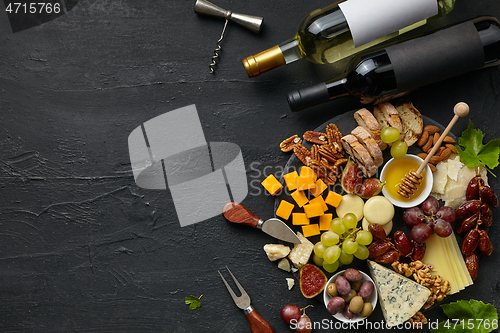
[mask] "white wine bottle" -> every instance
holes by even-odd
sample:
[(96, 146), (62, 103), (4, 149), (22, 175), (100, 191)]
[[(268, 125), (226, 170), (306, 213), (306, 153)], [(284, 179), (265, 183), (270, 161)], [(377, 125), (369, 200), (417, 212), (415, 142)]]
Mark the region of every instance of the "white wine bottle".
[(349, 96), (359, 100), (363, 104), (377, 103), (401, 96), (416, 88), (453, 77), (476, 69), (498, 65), (500, 61), (500, 23), (496, 18), (488, 17), (481, 17), (474, 20), (458, 24), (426, 36), (415, 38), (362, 57), (353, 70), (340, 80), (335, 79), (288, 93), (288, 103), (292, 111), (299, 111), (309, 107), (342, 97)]
[(345, 71), (345, 63), (354, 56), (359, 56), (375, 47), (382, 48), (394, 41), (396, 37), (425, 24), (428, 20), (447, 15), (453, 8), (456, 0), (349, 0), (339, 1), (312, 12), (303, 19), (296, 34), (293, 38), (259, 53), (248, 57), (242, 61), (249, 77), (253, 77), (272, 69), (304, 58), (316, 64), (332, 64), (333, 69), (340, 75)]

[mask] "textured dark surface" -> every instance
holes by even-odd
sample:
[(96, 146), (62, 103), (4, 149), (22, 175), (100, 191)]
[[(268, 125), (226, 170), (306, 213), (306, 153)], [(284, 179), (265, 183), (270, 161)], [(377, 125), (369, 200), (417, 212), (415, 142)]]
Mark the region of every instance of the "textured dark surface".
[[(247, 77), (241, 62), (243, 58), (292, 37), (299, 22), (305, 14), (328, 3), (324, 1), (217, 1), (218, 5), (236, 12), (264, 16), (264, 30), (258, 35), (229, 23), (215, 75), (208, 74), (208, 65), (223, 26), (223, 20), (197, 16), (193, 11), (194, 1), (85, 0), (80, 2), (67, 14), (39, 26), (13, 33), (1, 3), (0, 20), (0, 332), (59, 332), (78, 331), (101, 332), (249, 332), (244, 314), (234, 305), (216, 271), (227, 265), (247, 290), (256, 309), (279, 332), (290, 331), (279, 317), (279, 310), (285, 303), (314, 304), (306, 311), (315, 322), (331, 318), (319, 301), (303, 299), (297, 285), (289, 292), (284, 279), (293, 275), (280, 270), (263, 254), (262, 245), (276, 241), (259, 231), (228, 223), (221, 216), (184, 228), (180, 228), (169, 192), (145, 190), (135, 186), (128, 155), (127, 138), (132, 130), (150, 118), (186, 105), (196, 104), (207, 141), (233, 142), (241, 147), (248, 171), (249, 195), (243, 203), (258, 215), (268, 217), (273, 215), (274, 198), (257, 194), (257, 185), (268, 174), (283, 167), (290, 156), (279, 151), (278, 144), (286, 137), (315, 128), (337, 114), (361, 106), (353, 101), (336, 101), (299, 113), (290, 113), (285, 96), (291, 90), (328, 79), (323, 69), (304, 60), (251, 79)], [(500, 96), (499, 68), (489, 68), (431, 85), (413, 92), (408, 97), (423, 114), (443, 124), (449, 121), (453, 104), (462, 100), (470, 105), (472, 122), (484, 132), (486, 141), (500, 137)], [(479, 275), (474, 285), (444, 301), (474, 298), (500, 306), (497, 299), (500, 289), (498, 252), (481, 261)], [(496, 0), (458, 0), (455, 10), (431, 26), (438, 27), (483, 15), (500, 16), (500, 3)], [(203, 294), (201, 308), (191, 312), (184, 303), (184, 296)], [(425, 314), (433, 321), (444, 318), (440, 308), (435, 306)], [(496, 248), (500, 241), (496, 220), (490, 233)], [(452, 132), (459, 135), (468, 122), (461, 120)], [(378, 306), (370, 321), (382, 321), (382, 315)], [(500, 181), (489, 177), (493, 188), (500, 192)]]

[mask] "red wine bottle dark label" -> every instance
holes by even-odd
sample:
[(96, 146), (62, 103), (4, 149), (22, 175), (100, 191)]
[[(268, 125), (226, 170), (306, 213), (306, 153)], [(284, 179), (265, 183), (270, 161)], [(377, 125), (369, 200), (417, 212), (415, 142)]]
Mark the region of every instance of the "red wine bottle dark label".
[(390, 59), (395, 74), (398, 90), (403, 91), (414, 89), (425, 85), (443, 80), (483, 67), (485, 63), (485, 58), (483, 46), (475, 25), (469, 21), (435, 33), (386, 48), (387, 53)]

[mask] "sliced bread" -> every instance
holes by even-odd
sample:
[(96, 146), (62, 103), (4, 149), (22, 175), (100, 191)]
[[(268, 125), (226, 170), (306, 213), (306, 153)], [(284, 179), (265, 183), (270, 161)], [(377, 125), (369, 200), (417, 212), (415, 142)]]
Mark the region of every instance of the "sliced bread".
[(384, 103), (380, 103), (374, 106), (374, 110), (373, 113), (375, 117), (379, 123), (381, 125), (382, 129), (388, 127), (394, 127), (399, 130), (400, 134), (400, 140), (403, 140), (404, 138), (403, 126), (398, 111), (391, 103), (385, 102)]
[(409, 146), (413, 145), (420, 137), (422, 133), (423, 129), (423, 120), (421, 115), (419, 111), (415, 108), (411, 102), (401, 102), (395, 107), (398, 111), (403, 127), (404, 136), (404, 140), (407, 144)]
[(371, 177), (376, 174), (377, 168), (370, 154), (366, 149), (357, 139), (353, 134), (349, 134), (341, 138), (344, 149), (351, 157), (357, 164), (362, 171), (365, 177)]
[(370, 154), (376, 167), (380, 167), (383, 163), (383, 155), (382, 151), (375, 140), (367, 130), (360, 126), (358, 126), (350, 132), (352, 133), (357, 139), (365, 148)]
[(354, 117), (358, 125), (362, 127), (370, 133), (375, 140), (379, 146), (381, 150), (387, 149), (387, 144), (381, 140), (380, 135), (382, 128), (372, 113), (368, 109), (364, 108), (359, 110), (354, 113)]

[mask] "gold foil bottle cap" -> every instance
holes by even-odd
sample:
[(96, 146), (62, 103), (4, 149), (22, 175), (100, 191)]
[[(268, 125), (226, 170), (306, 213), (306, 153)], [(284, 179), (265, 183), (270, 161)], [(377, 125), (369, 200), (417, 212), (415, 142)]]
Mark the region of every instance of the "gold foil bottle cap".
[(248, 57), (243, 60), (243, 64), (247, 73), (248, 77), (254, 77), (272, 69), (286, 64), (285, 59), (281, 50), (279, 46), (275, 46), (257, 54)]

